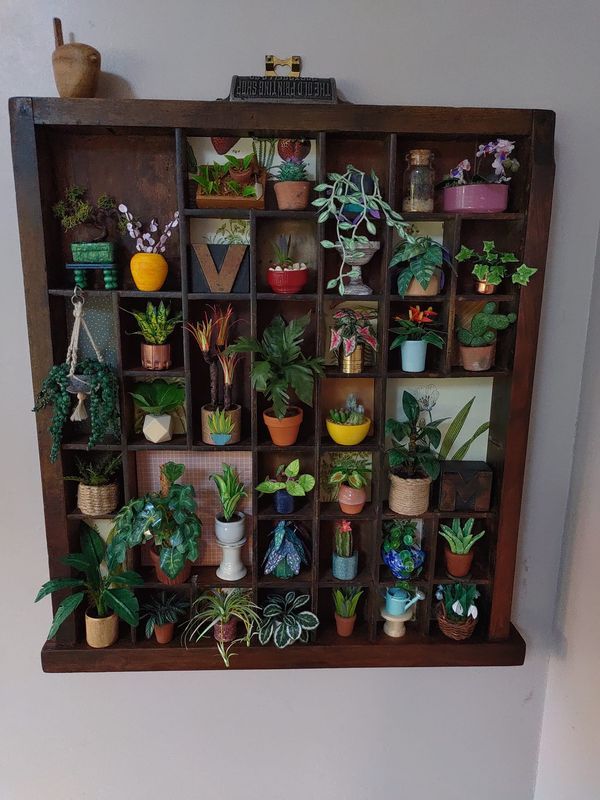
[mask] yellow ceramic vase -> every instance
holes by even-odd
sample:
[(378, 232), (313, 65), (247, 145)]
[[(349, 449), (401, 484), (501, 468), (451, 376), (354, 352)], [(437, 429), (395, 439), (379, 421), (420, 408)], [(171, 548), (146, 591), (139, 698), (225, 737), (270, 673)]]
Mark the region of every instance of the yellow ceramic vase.
[(364, 423), (353, 425), (346, 425), (337, 423), (328, 418), (326, 422), (327, 431), (334, 442), (339, 445), (350, 446), (360, 444), (368, 434), (371, 423), (371, 419), (366, 419)]
[(133, 279), (136, 286), (140, 291), (149, 292), (159, 291), (164, 284), (168, 273), (168, 266), (164, 257), (158, 253), (137, 252), (131, 259), (130, 264), (130, 268)]

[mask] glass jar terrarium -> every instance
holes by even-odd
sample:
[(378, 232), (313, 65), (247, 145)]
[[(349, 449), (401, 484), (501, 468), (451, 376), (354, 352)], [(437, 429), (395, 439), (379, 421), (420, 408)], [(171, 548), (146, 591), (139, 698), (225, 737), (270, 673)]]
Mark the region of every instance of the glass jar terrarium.
[(408, 152), (406, 159), (408, 165), (404, 173), (403, 186), (403, 199), (402, 208), (404, 212), (432, 212), (434, 207), (434, 190), (435, 186), (434, 171), (432, 164), (434, 156), (431, 150), (425, 149), (416, 149)]

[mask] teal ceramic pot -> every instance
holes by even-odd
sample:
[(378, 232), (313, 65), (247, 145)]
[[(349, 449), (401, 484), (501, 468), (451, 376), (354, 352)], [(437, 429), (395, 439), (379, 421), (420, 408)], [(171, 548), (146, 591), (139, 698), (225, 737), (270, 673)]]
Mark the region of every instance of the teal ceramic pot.
[(212, 433), (211, 436), (213, 443), (218, 446), (224, 446), (229, 442), (231, 438), (231, 434), (218, 434)]
[(346, 557), (340, 556), (336, 553), (333, 553), (332, 560), (332, 575), (337, 579), (347, 581), (352, 580), (356, 577), (358, 569), (358, 553), (356, 550), (351, 557)]
[(427, 342), (423, 341), (406, 341), (401, 344), (401, 352), (402, 370), (406, 372), (415, 372), (413, 373), (423, 372), (425, 369), (427, 346)]

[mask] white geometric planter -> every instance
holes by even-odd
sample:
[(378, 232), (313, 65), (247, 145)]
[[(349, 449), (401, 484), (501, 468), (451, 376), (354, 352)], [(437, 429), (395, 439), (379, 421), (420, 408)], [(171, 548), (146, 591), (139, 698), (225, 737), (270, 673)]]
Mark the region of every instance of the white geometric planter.
[(222, 580), (234, 582), (239, 580), (247, 574), (247, 570), (242, 561), (241, 554), (242, 548), (246, 541), (245, 538), (234, 544), (226, 544), (217, 540), (217, 542), (222, 548), (223, 554), (221, 562), (215, 574)]
[(144, 418), (143, 429), (143, 433), (146, 439), (151, 442), (156, 444), (172, 440), (173, 420), (171, 414), (156, 415), (146, 414)]
[(215, 531), (216, 537), (219, 543), (228, 544), (235, 544), (244, 539), (245, 527), (245, 515), (241, 512), (237, 512), (235, 516), (228, 522), (215, 516)]

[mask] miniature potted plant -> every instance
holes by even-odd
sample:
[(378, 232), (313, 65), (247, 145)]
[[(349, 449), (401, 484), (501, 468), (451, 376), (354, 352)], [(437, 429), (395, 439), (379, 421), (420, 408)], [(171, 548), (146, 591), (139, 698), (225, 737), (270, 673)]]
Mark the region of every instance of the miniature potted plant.
[(371, 466), (366, 456), (360, 454), (348, 455), (338, 455), (333, 461), (328, 476), (328, 483), (338, 500), (341, 511), (345, 514), (354, 515), (361, 513), (366, 501), (366, 493), (365, 489), (371, 473)]
[(182, 312), (172, 315), (170, 306), (166, 306), (161, 300), (157, 307), (149, 301), (144, 311), (129, 311), (136, 320), (139, 330), (133, 333), (142, 336), (144, 340), (141, 344), (141, 364), (144, 369), (157, 371), (169, 369), (172, 363), (171, 356), (171, 345), (166, 342), (168, 338), (182, 321)]
[(458, 583), (438, 585), (436, 596), (437, 601), (436, 614), (439, 628), (444, 635), (456, 641), (468, 639), (473, 633), (477, 623), (478, 611), (475, 601), (479, 597), (479, 593), (475, 585), (471, 585), (458, 582)]
[(440, 466), (436, 449), (440, 444), (441, 436), (439, 426), (443, 420), (422, 423), (420, 419), (420, 407), (414, 396), (405, 390), (402, 396), (402, 405), (406, 420), (387, 419), (385, 432), (392, 437), (392, 447), (388, 452), (391, 485), (389, 497), (389, 507), (395, 513), (407, 516), (417, 517), (426, 512), (429, 505), (430, 484), (439, 476)]
[[(233, 161), (223, 163), (216, 162), (197, 166), (197, 173), (190, 176), (197, 185), (195, 199), (197, 208), (229, 208), (260, 209), (264, 208), (264, 190), (266, 182), (266, 175), (264, 171), (259, 171), (254, 161), (254, 155), (250, 154), (240, 160), (232, 156), (226, 156)], [(261, 186), (261, 195), (257, 195), (257, 185)], [(241, 183), (239, 177), (246, 182)]]
[(222, 510), (222, 513), (215, 517), (215, 534), (219, 543), (234, 544), (241, 541), (244, 537), (245, 516), (243, 512), (237, 511), (237, 507), (243, 498), (247, 497), (244, 484), (240, 480), (236, 471), (229, 464), (222, 464), (222, 474), (212, 473), (209, 477), (216, 485)]
[[(82, 236), (81, 240), (70, 244), (73, 261), (78, 264), (114, 264), (114, 243), (106, 241), (108, 234), (108, 223), (111, 218), (117, 219), (117, 207), (113, 198), (105, 194), (98, 197), (95, 206), (86, 199), (86, 189), (76, 186), (70, 186), (65, 193), (65, 197), (53, 206), (53, 213), (60, 222), (64, 231), (69, 232), (79, 228)], [(105, 285), (107, 289), (118, 287)]]
[(248, 186), (254, 183), (257, 167), (253, 152), (240, 158), (230, 155), (225, 156), (229, 169), (230, 178), (242, 187)]
[(457, 328), (457, 336), (459, 344), (460, 359), (464, 370), (477, 372), (491, 369), (495, 358), (497, 331), (506, 329), (516, 321), (516, 313), (503, 314), (497, 313), (497, 305), (493, 302), (487, 302), (481, 311), (476, 313), (472, 318), (468, 327), (460, 324)]
[(375, 309), (357, 307), (355, 308), (343, 308), (333, 314), (334, 325), (331, 329), (330, 344), (330, 351), (340, 354), (340, 364), (342, 371), (347, 374), (356, 374), (362, 372), (364, 368), (364, 348), (368, 347), (376, 353), (377, 347), (377, 342), (372, 321), (378, 317)]
[(82, 514), (97, 517), (112, 513), (118, 505), (119, 493), (118, 483), (113, 479), (121, 465), (121, 454), (115, 456), (108, 454), (97, 461), (91, 461), (85, 462), (78, 458), (74, 459), (77, 469), (77, 475), (64, 477), (68, 481), (74, 481), (78, 482), (77, 493), (77, 505)]
[(224, 446), (230, 442), (235, 429), (235, 424), (231, 416), (225, 410), (221, 410), (217, 409), (208, 415), (208, 427), (212, 443), (218, 446)]
[(306, 264), (302, 262), (294, 262), (290, 256), (291, 240), (291, 235), (279, 235), (274, 245), (274, 256), (272, 265), (267, 269), (267, 280), (272, 291), (279, 294), (291, 294), (300, 293), (308, 281), (308, 269)]
[(202, 524), (196, 513), (195, 489), (192, 485), (175, 483), (183, 476), (185, 465), (168, 462), (160, 467), (160, 493), (152, 492), (129, 501), (120, 511), (115, 519), (114, 534), (110, 544), (118, 563), (124, 563), (129, 548), (151, 541), (150, 554), (159, 581), (168, 585), (177, 585), (187, 581), (191, 573), (192, 562), (198, 558), (198, 540), (202, 531)]
[(261, 645), (267, 645), (272, 638), (275, 647), (282, 649), (297, 642), (307, 643), (309, 639), (309, 633), (318, 627), (319, 621), (315, 614), (302, 608), (310, 601), (309, 595), (305, 594), (297, 595), (293, 592), (287, 592), (285, 596), (271, 595), (267, 598), (267, 603), (263, 609), (263, 617), (259, 633), (259, 641)]
[(290, 388), (294, 391), (300, 401), (312, 407), (313, 400), (314, 376), (323, 374), (323, 359), (319, 357), (306, 357), (301, 350), (304, 332), (310, 321), (310, 312), (305, 315), (286, 324), (282, 316), (276, 316), (264, 332), (261, 339), (242, 337), (227, 349), (226, 353), (256, 353), (251, 370), (252, 388), (262, 393), (272, 402), (272, 406), (263, 412), (263, 419), (269, 431), (273, 443), (279, 446), (289, 446), (296, 442), (303, 416), (302, 409), (290, 404)]
[(416, 537), (417, 527), (415, 521), (408, 519), (393, 519), (385, 522), (383, 527), (384, 533), (382, 541), (381, 554), (384, 564), (388, 567), (395, 578), (402, 580), (414, 579), (420, 575), (425, 559), (425, 551), (418, 546)]
[(318, 224), (333, 218), (336, 226), (336, 242), (322, 239), (321, 244), (326, 249), (336, 248), (342, 259), (337, 277), (328, 281), (327, 289), (337, 289), (340, 294), (371, 294), (372, 290), (363, 283), (361, 270), (380, 246), (379, 241), (370, 241), (366, 235), (359, 233), (362, 224), (369, 234), (375, 237), (377, 230), (374, 221), (383, 221), (403, 239), (409, 224), (383, 200), (376, 174), (372, 171), (369, 176), (349, 164), (344, 174), (331, 173), (327, 176), (330, 183), (320, 183), (314, 190), (325, 195), (314, 200), (313, 205), (320, 210)]
[(513, 284), (527, 286), (530, 279), (537, 271), (523, 263), (518, 267), (514, 268), (510, 265), (518, 264), (519, 260), (513, 252), (497, 252), (494, 241), (485, 240), (482, 252), (478, 252), (463, 245), (456, 256), (456, 261), (461, 262), (475, 260), (472, 271), (475, 278), (475, 291), (480, 294), (493, 294), (504, 278), (506, 278), (512, 269), (511, 280)]
[(394, 250), (388, 268), (393, 269), (400, 264), (407, 263), (399, 272), (397, 276), (397, 292), (403, 297), (407, 295), (414, 296), (431, 296), (439, 294), (443, 284), (444, 275), (442, 267), (445, 262), (452, 268), (452, 261), (446, 248), (441, 244), (428, 236), (420, 236), (415, 238), (407, 235), (405, 239), (400, 241)]
[[(443, 211), (454, 213), (468, 212), (481, 213), (500, 213), (506, 210), (508, 203), (508, 184), (511, 179), (506, 172), (515, 173), (519, 167), (519, 162), (510, 156), (514, 149), (514, 142), (504, 139), (498, 139), (479, 146), (475, 156), (475, 164), (471, 175), (471, 162), (467, 159), (461, 161), (437, 187), (443, 189)], [(490, 168), (483, 174), (484, 165), (489, 158), (493, 159)]]
[(173, 424), (172, 413), (181, 407), (185, 399), (185, 387), (179, 382), (169, 382), (162, 379), (151, 381), (135, 383), (135, 391), (129, 392), (136, 405), (145, 414), (142, 429), (145, 439), (156, 444), (172, 440)]
[(436, 324), (434, 320), (437, 314), (431, 306), (422, 311), (418, 305), (409, 307), (408, 320), (399, 315), (393, 316), (398, 325), (390, 329), (392, 333), (396, 334), (390, 346), (390, 351), (400, 346), (401, 352), (401, 360), (402, 370), (406, 372), (421, 372), (425, 370), (427, 347), (428, 343), (439, 349), (443, 349), (444, 341), (440, 335), (425, 326), (432, 326)]
[(354, 550), (353, 544), (352, 525), (349, 520), (336, 521), (334, 537), (334, 551), (332, 555), (332, 574), (334, 578), (345, 581), (352, 580), (356, 577), (358, 570), (358, 551)]
[(158, 231), (158, 221), (154, 218), (150, 221), (147, 232), (143, 231), (143, 223), (134, 217), (125, 204), (120, 204), (118, 209), (123, 218), (126, 229), (130, 237), (136, 241), (136, 253), (131, 257), (130, 268), (133, 280), (137, 289), (146, 292), (155, 292), (160, 290), (166, 281), (168, 273), (168, 264), (163, 255), (173, 230), (179, 225), (179, 211), (175, 211), (171, 220), (165, 224), (161, 234), (156, 238)]
[[(223, 412), (233, 424), (233, 428), (227, 424), (219, 424), (219, 431), (215, 430), (220, 418), (212, 416), (212, 426), (216, 433), (229, 433), (230, 439), (226, 443), (233, 444), (239, 442), (241, 437), (241, 405), (232, 403), (232, 393), (233, 381), (239, 358), (237, 354), (229, 351), (228, 347), (230, 330), (234, 313), (232, 305), (228, 305), (225, 310), (218, 306), (210, 307), (210, 314), (206, 311), (202, 322), (187, 323), (185, 327), (193, 336), (198, 345), (203, 359), (209, 368), (210, 390), (210, 403), (201, 406), (202, 441), (208, 444), (217, 444), (226, 442), (214, 440), (210, 421), (211, 417), (216, 411)], [(219, 366), (222, 374), (222, 388), (219, 381)]]
[(255, 487), (261, 496), (265, 494), (273, 494), (273, 504), (276, 512), (282, 514), (292, 514), (295, 510), (295, 498), (303, 497), (315, 487), (315, 478), (309, 474), (300, 474), (300, 459), (295, 459), (287, 465), (281, 463), (277, 468), (273, 480), (268, 476)]
[(265, 575), (273, 574), (276, 578), (289, 579), (300, 574), (302, 564), (307, 566), (309, 562), (307, 550), (301, 537), (301, 530), (296, 524), (290, 521), (281, 520), (277, 523), (273, 529), (270, 542), (263, 561)]
[(346, 446), (354, 446), (361, 443), (367, 436), (371, 426), (371, 421), (365, 414), (364, 406), (358, 403), (355, 394), (349, 394), (343, 408), (330, 409), (328, 418), (326, 420), (326, 427), (329, 435), (335, 443)]
[(146, 619), (145, 632), (146, 638), (150, 640), (154, 634), (157, 644), (167, 644), (173, 640), (175, 625), (180, 617), (184, 615), (188, 608), (188, 602), (176, 593), (167, 593), (163, 591), (158, 595), (153, 595), (151, 599), (142, 604), (142, 620)]
[[(44, 584), (36, 597), (35, 602), (56, 591), (67, 590), (77, 590), (69, 595), (58, 605), (47, 639), (54, 637), (61, 625), (80, 605), (87, 598), (89, 604), (85, 613), (86, 642), (92, 648), (103, 648), (111, 645), (118, 639), (118, 617), (133, 626), (139, 625), (139, 607), (137, 598), (130, 587), (142, 584), (144, 580), (135, 572), (121, 570), (102, 538), (94, 528), (82, 522), (80, 536), (81, 552), (66, 555), (60, 560), (67, 566), (81, 573), (81, 578), (54, 578)], [(101, 566), (106, 556), (106, 567)]]
[[(218, 651), (226, 667), (230, 667), (230, 661), (235, 644), (244, 643), (249, 646), (253, 635), (258, 629), (261, 623), (259, 608), (253, 601), (250, 590), (238, 588), (229, 589), (212, 589), (203, 593), (192, 603), (192, 614), (183, 634), (183, 642), (187, 648), (189, 642), (196, 643), (212, 630)], [(242, 625), (244, 632), (240, 638), (237, 632), (238, 624)]]
[(451, 527), (441, 523), (439, 534), (446, 540), (445, 557), (447, 572), (452, 578), (465, 578), (470, 572), (474, 555), (473, 547), (475, 543), (485, 535), (485, 530), (473, 535), (472, 531), (475, 520), (469, 517), (462, 526), (459, 518), (453, 518)]
[(303, 160), (292, 156), (272, 169), (278, 171), (274, 187), (278, 208), (282, 210), (303, 210), (308, 206), (310, 191), (310, 183), (307, 177), (306, 166)]
[(332, 589), (332, 593), (335, 610), (336, 631), (339, 636), (346, 637), (350, 637), (353, 632), (357, 616), (356, 612), (358, 603), (363, 593), (362, 589), (358, 587), (350, 586)]
[[(49, 461), (54, 462), (58, 456), (63, 436), (64, 427), (68, 419), (74, 422), (79, 422), (89, 418), (83, 402), (87, 396), (89, 400), (89, 412), (90, 432), (88, 440), (88, 448), (94, 448), (107, 435), (118, 432), (119, 409), (118, 404), (118, 383), (114, 370), (104, 362), (89, 358), (78, 363), (77, 367), (78, 375), (71, 374), (71, 365), (68, 361), (52, 367), (43, 382), (35, 401), (34, 411), (38, 412), (53, 405), (52, 419), (49, 428), (52, 441)], [(79, 400), (70, 417), (74, 394)]]

